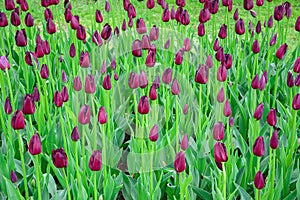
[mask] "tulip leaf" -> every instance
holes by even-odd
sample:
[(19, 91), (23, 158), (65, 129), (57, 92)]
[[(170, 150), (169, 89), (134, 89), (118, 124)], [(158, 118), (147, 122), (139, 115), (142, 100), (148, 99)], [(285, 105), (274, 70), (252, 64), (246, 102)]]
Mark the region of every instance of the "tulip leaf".
[(24, 199), (17, 189), (16, 188), (12, 183), (11, 181), (4, 177), (2, 177), (6, 180), (5, 181), (7, 192), (8, 199), (18, 199), (22, 200)]
[(241, 197), (241, 200), (249, 200), (252, 199), (250, 200), (254, 199), (243, 189), (245, 188), (243, 188), (239, 185), (235, 183), (235, 185), (238, 189), (240, 193)]
[(197, 194), (197, 196), (201, 198), (202, 199), (208, 200), (212, 200), (212, 195), (210, 193), (203, 189), (192, 186), (193, 191)]

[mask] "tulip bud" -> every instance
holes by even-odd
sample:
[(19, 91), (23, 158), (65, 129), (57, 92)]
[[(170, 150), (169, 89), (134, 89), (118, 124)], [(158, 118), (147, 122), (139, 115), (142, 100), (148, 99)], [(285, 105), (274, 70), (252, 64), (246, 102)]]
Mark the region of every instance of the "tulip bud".
[(41, 78), (46, 79), (48, 79), (49, 75), (49, 73), (48, 66), (45, 64), (43, 64), (41, 68), (40, 73)]
[(153, 0), (147, 0), (147, 8), (150, 9), (154, 8), (155, 4), (155, 1)]
[(137, 39), (137, 40), (134, 41), (132, 45), (132, 55), (136, 57), (140, 57), (142, 56), (142, 52), (141, 41)]
[(298, 32), (300, 32), (300, 16), (298, 16), (298, 17), (295, 24), (295, 30)]
[(52, 159), (54, 166), (58, 168), (62, 168), (67, 167), (68, 163), (68, 159), (66, 154), (63, 148), (58, 148), (60, 149), (52, 150)]
[(78, 122), (83, 125), (88, 124), (90, 121), (90, 107), (88, 105), (84, 104), (80, 109), (78, 116)]
[(156, 41), (158, 38), (159, 32), (158, 28), (154, 25), (150, 31), (150, 35), (149, 33), (150, 39), (152, 41)]
[(222, 47), (221, 47), (217, 50), (217, 54), (216, 52), (215, 56), (218, 61), (223, 62), (225, 57), (224, 52), (222, 51), (224, 51)]
[(4, 108), (5, 113), (7, 114), (11, 114), (12, 112), (12, 108), (11, 103), (9, 97), (7, 97), (5, 101)]
[(0, 12), (0, 27), (6, 27), (8, 25), (8, 21), (5, 13), (4, 12)]
[(8, 10), (14, 10), (15, 8), (14, 0), (5, 0), (5, 9)]
[(83, 68), (88, 68), (90, 66), (90, 62), (89, 53), (87, 52), (82, 51), (81, 55), (80, 56), (80, 66)]
[(186, 26), (187, 25), (190, 23), (190, 17), (187, 10), (184, 10), (181, 15), (180, 21), (181, 23), (182, 24)]
[(157, 141), (158, 137), (158, 126), (156, 125), (154, 125), (150, 131), (150, 133), (149, 137), (150, 141), (154, 142)]
[(293, 69), (295, 73), (300, 73), (300, 56), (295, 60), (294, 64)]
[(14, 130), (17, 130), (24, 129), (26, 125), (23, 114), (23, 112), (19, 110), (16, 110), (14, 114), (11, 121), (11, 125)]
[(52, 11), (48, 8), (46, 8), (44, 12), (44, 17), (45, 21), (48, 21), (48, 19), (53, 19), (51, 20), (55, 19), (53, 17)]
[(228, 156), (225, 144), (220, 142), (217, 142), (214, 146), (214, 158), (216, 162), (226, 162), (228, 160)]
[(296, 94), (294, 98), (293, 97), (292, 108), (295, 110), (300, 110), (300, 93)]
[(253, 43), (252, 48), (253, 53), (256, 54), (260, 52), (260, 47), (258, 41), (259, 40), (255, 40)]
[(77, 30), (80, 24), (79, 23), (79, 17), (75, 15), (76, 16), (72, 16), (70, 25), (73, 30)]
[(100, 151), (101, 150), (97, 150), (93, 151), (93, 152), (89, 160), (89, 167), (91, 170), (92, 171), (97, 171), (101, 170), (102, 166), (102, 155)]
[(269, 28), (272, 28), (273, 26), (273, 16), (271, 15), (269, 19), (267, 24)]
[(284, 11), (284, 7), (281, 5), (277, 6), (275, 6), (274, 11), (274, 19), (277, 21), (279, 21), (283, 19)]
[(25, 21), (25, 25), (28, 27), (30, 27), (34, 26), (34, 19), (30, 13), (27, 13), (24, 20)]
[(295, 79), (295, 86), (300, 86), (300, 72)]
[(49, 55), (50, 53), (50, 48), (49, 44), (47, 40), (46, 40), (42, 42), (42, 45), (44, 54)]
[(251, 87), (254, 89), (258, 89), (260, 87), (260, 83), (258, 74), (256, 74), (252, 81)]
[(80, 139), (78, 128), (78, 126), (75, 126), (72, 131), (71, 136), (72, 141), (76, 142), (77, 141)]
[(37, 87), (34, 87), (34, 89), (33, 98), (34, 102), (38, 102), (40, 99), (40, 95)]
[(176, 18), (176, 13), (174, 7), (175, 6), (172, 6), (171, 13), (171, 14), (170, 16), (172, 20)]
[(148, 52), (148, 54), (146, 58), (145, 64), (147, 67), (151, 67), (155, 66), (156, 60), (156, 50), (154, 51), (149, 49)]
[(8, 61), (6, 56), (0, 56), (0, 69), (4, 71), (7, 69), (8, 71), (10, 69), (10, 65), (9, 61)]
[(138, 106), (138, 112), (141, 114), (148, 114), (150, 109), (149, 100), (148, 102), (148, 97), (146, 96), (142, 96), (140, 99)]
[(218, 36), (222, 39), (225, 39), (227, 35), (227, 26), (224, 24), (223, 24), (220, 29), (219, 32)]
[(150, 44), (150, 39), (148, 35), (144, 35), (142, 36), (141, 47), (143, 50), (148, 49), (149, 49), (151, 45)]
[(276, 57), (279, 59), (282, 59), (286, 53), (288, 45), (285, 43), (286, 44), (282, 44), (278, 49), (276, 53)]
[(182, 139), (181, 142), (180, 146), (183, 151), (185, 151), (188, 147), (188, 136), (189, 135), (185, 134)]
[(250, 15), (251, 13), (252, 17), (256, 18), (257, 14), (254, 10), (250, 10)]
[(42, 147), (39, 135), (37, 134), (39, 133), (35, 133), (31, 138), (29, 144), (29, 151), (31, 155), (37, 155), (41, 153), (42, 151)]
[(35, 106), (34, 101), (32, 96), (28, 94), (26, 94), (24, 98), (23, 104), (23, 108), (22, 110), (24, 114), (34, 114), (35, 110)]
[(66, 10), (65, 8), (64, 17), (65, 15), (65, 20), (67, 23), (71, 22), (72, 18), (72, 16), (73, 16), (71, 11), (68, 7)]
[(217, 74), (217, 79), (218, 81), (223, 82), (226, 80), (227, 76), (227, 70), (225, 66), (221, 65), (218, 69)]
[(180, 91), (180, 87), (178, 82), (176, 78), (175, 77), (172, 83), (171, 90), (173, 95), (179, 95)]
[(164, 47), (166, 49), (168, 49), (170, 46), (170, 39), (168, 39), (165, 44)]
[(259, 157), (265, 156), (264, 155), (264, 140), (262, 136), (259, 136), (255, 141), (255, 142), (253, 146), (253, 154)]
[(160, 75), (156, 76), (155, 80), (153, 82), (152, 86), (156, 89), (158, 89), (160, 86), (160, 76), (158, 76)]
[(129, 76), (128, 83), (128, 84), (131, 89), (135, 89), (139, 87), (139, 75), (133, 72), (131, 72)]
[(147, 32), (147, 30), (144, 20), (141, 18), (140, 17), (137, 21), (136, 26), (137, 31), (139, 34), (143, 34)]
[(230, 69), (232, 66), (232, 58), (231, 54), (224, 54), (223, 60), (221, 61), (222, 65), (226, 67), (226, 69)]
[(208, 7), (211, 14), (216, 14), (218, 11), (218, 6), (219, 8), (218, 4), (218, 0), (211, 0), (213, 1), (208, 1)]
[(111, 84), (110, 75), (106, 75), (103, 80), (103, 81), (102, 85), (105, 90), (110, 90), (112, 86)]
[(225, 98), (224, 92), (224, 88), (222, 87), (219, 91), (217, 97), (217, 101), (220, 103), (224, 102), (224, 96)]
[(264, 188), (265, 184), (264, 178), (262, 172), (260, 171), (258, 171), (255, 176), (254, 180), (254, 184), (257, 189), (259, 190)]
[(190, 51), (190, 47), (191, 49), (190, 45), (191, 47), (190, 41), (189, 37), (188, 39), (187, 37), (184, 41), (184, 51)]
[(136, 17), (136, 11), (134, 6), (130, 3), (129, 4), (127, 8), (127, 13), (129, 18), (131, 18), (131, 19)]
[(287, 86), (291, 88), (292, 87), (294, 86), (294, 81), (292, 73), (290, 71), (288, 72), (287, 81)]
[(210, 13), (208, 9), (202, 9), (201, 11), (200, 9), (199, 20), (201, 23), (204, 23), (210, 20)]
[(105, 124), (107, 121), (108, 117), (106, 112), (104, 106), (102, 106), (99, 108), (98, 115), (98, 122), (101, 124)]
[(203, 36), (205, 35), (205, 28), (204, 23), (200, 23), (198, 27), (198, 36), (202, 37)]
[(54, 95), (54, 102), (57, 107), (61, 107), (63, 103), (63, 98), (61, 93), (57, 91), (56, 91)]
[(264, 104), (262, 103), (260, 103), (257, 107), (254, 113), (254, 117), (256, 120), (260, 120), (262, 116), (264, 108)]
[(20, 47), (25, 47), (27, 44), (27, 38), (25, 29), (19, 30), (21, 31), (17, 30), (15, 37), (16, 45)]
[(110, 5), (108, 1), (109, 0), (106, 0), (105, 6), (105, 10), (106, 12), (110, 12)]
[(276, 43), (277, 37), (277, 33), (275, 33), (272, 37), (270, 41), (270, 46), (274, 46)]
[(163, 73), (162, 77), (162, 81), (166, 84), (170, 84), (170, 83), (172, 79), (172, 68), (167, 68)]
[(12, 183), (16, 183), (18, 180), (18, 179), (15, 172), (12, 170), (10, 174), (10, 178)]
[(174, 163), (174, 169), (175, 169), (177, 173), (183, 172), (186, 169), (186, 165), (185, 156), (184, 152), (180, 151), (180, 152), (176, 154), (176, 157)]
[(101, 37), (105, 40), (111, 39), (110, 38), (112, 34), (112, 30), (111, 26), (107, 23), (106, 23), (103, 28), (101, 33)]
[(271, 138), (270, 141), (270, 147), (273, 149), (277, 149), (279, 144), (277, 143), (279, 143), (278, 138), (278, 129), (275, 128)]
[(208, 80), (209, 73), (208, 69), (205, 65), (201, 65), (196, 72), (195, 77), (195, 81), (198, 83), (202, 84), (206, 84)]
[(276, 111), (275, 109), (271, 109), (267, 117), (267, 121), (270, 126), (275, 126), (277, 122)]
[(227, 99), (224, 105), (223, 113), (225, 117), (229, 117), (232, 113), (230, 105), (228, 99)]
[(142, 70), (139, 76), (139, 86), (140, 88), (144, 88), (147, 87), (148, 83), (147, 77), (144, 71), (145, 70)]
[(256, 5), (258, 6), (262, 6), (264, 4), (264, 0), (256, 0)]
[(235, 25), (235, 30), (238, 35), (243, 35), (245, 32), (245, 28), (244, 21), (241, 19), (237, 20), (237, 21)]
[(170, 12), (168, 8), (167, 8), (165, 9), (164, 10), (162, 16), (162, 21), (165, 22), (169, 22), (170, 18)]
[(68, 79), (65, 71), (63, 69), (62, 71), (62, 82), (65, 82), (63, 83), (67, 82)]
[(183, 60), (183, 56), (184, 52), (183, 49), (179, 49), (175, 55), (175, 57), (174, 61), (176, 65), (181, 65)]
[(253, 7), (253, 1), (251, 0), (244, 0), (244, 9), (249, 10), (251, 10)]
[(238, 9), (237, 7), (234, 13), (233, 18), (236, 22), (237, 21), (239, 17), (238, 18), (239, 13), (238, 15)]
[(76, 54), (76, 51), (74, 43), (73, 42), (70, 46), (69, 54), (71, 58), (74, 58)]
[(157, 99), (157, 95), (156, 88), (155, 89), (154, 85), (152, 85), (149, 91), (149, 96), (151, 100), (156, 100)]
[(92, 75), (87, 75), (85, 81), (85, 91), (86, 93), (91, 94), (95, 92), (96, 90), (96, 86), (94, 80), (94, 76)]
[(220, 141), (224, 139), (224, 131), (225, 127), (223, 123), (222, 122), (218, 122), (214, 125), (213, 132), (213, 138), (218, 141)]
[(221, 47), (220, 47), (218, 38), (216, 38), (214, 42), (213, 47), (214, 51), (218, 51)]
[(256, 33), (259, 34), (261, 33), (261, 22), (259, 20), (256, 27)]

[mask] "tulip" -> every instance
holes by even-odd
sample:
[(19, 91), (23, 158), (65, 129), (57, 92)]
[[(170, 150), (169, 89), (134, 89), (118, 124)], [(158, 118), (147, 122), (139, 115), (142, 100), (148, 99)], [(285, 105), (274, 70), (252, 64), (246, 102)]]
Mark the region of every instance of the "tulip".
[(222, 87), (219, 91), (217, 97), (217, 101), (220, 103), (224, 102), (224, 96), (225, 98), (224, 92), (224, 88)]
[(9, 97), (7, 97), (5, 101), (4, 108), (5, 113), (7, 114), (11, 114), (12, 112), (12, 108), (11, 103)]
[(200, 23), (198, 27), (198, 35), (201, 37), (205, 35), (205, 28), (204, 23)]
[(128, 11), (128, 7), (130, 3), (130, 0), (123, 0), (123, 7), (125, 11)]
[(74, 43), (73, 42), (70, 46), (69, 53), (70, 57), (73, 58), (75, 57), (76, 53), (76, 51)]
[(186, 5), (186, 1), (184, 0), (176, 0), (176, 5), (182, 7), (184, 7)]
[(68, 159), (66, 154), (63, 148), (58, 148), (60, 149), (52, 150), (52, 159), (54, 166), (58, 168), (62, 168), (67, 167), (68, 163)]
[(41, 68), (40, 73), (41, 78), (46, 79), (48, 79), (49, 75), (49, 73), (48, 66), (45, 64), (43, 64)]
[(88, 105), (84, 104), (80, 109), (78, 116), (78, 122), (83, 125), (88, 124), (90, 121), (90, 107)]
[(46, 28), (48, 33), (50, 34), (54, 34), (56, 32), (56, 28), (54, 23), (51, 18), (47, 20)]
[(172, 79), (172, 68), (167, 68), (163, 73), (162, 77), (162, 81), (166, 84), (170, 84), (170, 83)]
[(259, 136), (255, 141), (255, 142), (253, 146), (253, 154), (259, 157), (265, 156), (264, 155), (264, 138), (261, 136)]
[(93, 33), (92, 38), (92, 42), (93, 42), (98, 46), (102, 46), (102, 39), (100, 35), (97, 30)]
[(117, 60), (113, 59), (110, 65), (110, 68), (113, 70), (117, 69), (116, 68), (116, 61)]
[(122, 25), (122, 30), (125, 31), (126, 31), (126, 20), (124, 18)]
[(292, 73), (290, 71), (288, 72), (287, 81), (287, 86), (291, 88), (292, 87), (294, 86), (294, 81)]
[(133, 56), (137, 57), (141, 57), (142, 55), (141, 41), (137, 39), (137, 40), (134, 41), (132, 45), (132, 52)]
[(16, 11), (14, 11), (11, 13), (11, 17), (10, 20), (12, 25), (16, 26), (16, 27), (20, 25), (21, 23), (19, 15)]
[(0, 69), (4, 71), (7, 69), (8, 71), (10, 69), (10, 65), (9, 61), (8, 61), (6, 56), (0, 56)]
[(158, 38), (159, 32), (158, 28), (154, 25), (150, 31), (149, 37), (150, 35), (150, 41), (156, 41)]
[(160, 76), (158, 76), (160, 75), (156, 76), (155, 80), (153, 82), (152, 86), (156, 89), (158, 89), (160, 86)]
[(212, 56), (210, 55), (209, 54), (206, 60), (206, 64), (205, 64), (208, 68), (212, 68), (214, 64), (213, 63)]
[(72, 141), (76, 142), (77, 141), (80, 139), (79, 133), (78, 126), (75, 126), (72, 131), (71, 136)]
[(184, 41), (184, 45), (183, 48), (184, 46), (184, 51), (190, 51), (190, 50), (191, 46), (190, 48), (191, 43), (190, 45), (190, 39), (188, 38), (187, 37)]
[(176, 78), (175, 77), (172, 83), (171, 90), (173, 95), (179, 95), (180, 91), (180, 87), (178, 82)]
[(40, 95), (37, 87), (34, 87), (34, 91), (32, 97), (34, 102), (38, 102), (40, 99)]
[(277, 33), (275, 33), (272, 37), (270, 41), (270, 46), (274, 46), (276, 43), (277, 37)]
[(262, 103), (260, 103), (257, 107), (254, 113), (254, 117), (256, 120), (260, 120), (262, 116), (264, 108), (264, 104)]
[(278, 137), (278, 129), (275, 128), (275, 129), (270, 140), (270, 147), (273, 149), (277, 149), (279, 144)]
[(131, 4), (129, 4), (127, 9), (129, 9), (127, 11), (129, 19), (130, 18), (135, 18), (136, 16), (136, 11), (134, 6), (130, 3)]
[(232, 58), (231, 54), (224, 54), (223, 60), (221, 61), (222, 65), (226, 67), (226, 69), (230, 69), (232, 66)]
[(208, 80), (209, 73), (208, 69), (205, 65), (201, 65), (196, 72), (195, 77), (195, 81), (198, 83), (202, 84), (206, 84)]
[(46, 7), (48, 7), (50, 4), (50, 0), (41, 0), (41, 6)]
[(57, 91), (56, 91), (54, 95), (54, 102), (57, 107), (61, 107), (63, 103), (63, 98), (61, 93)]
[(174, 163), (174, 169), (175, 169), (177, 173), (183, 172), (186, 169), (186, 165), (185, 156), (184, 152), (180, 151), (180, 152), (176, 154), (176, 157)]
[(256, 27), (256, 32), (257, 34), (261, 33), (261, 22), (259, 20)]
[(300, 110), (300, 93), (298, 93), (298, 95), (297, 93), (293, 99), (292, 104), (292, 108), (295, 110)]
[(144, 71), (145, 70), (142, 70), (139, 76), (139, 84), (140, 88), (144, 88), (147, 87), (148, 83), (147, 77)]
[(214, 51), (218, 51), (221, 47), (220, 47), (218, 38), (216, 38), (214, 42), (213, 47)]
[(141, 114), (148, 114), (150, 109), (149, 100), (148, 102), (148, 97), (146, 96), (142, 96), (140, 99), (138, 106), (138, 112)]
[(85, 41), (86, 39), (86, 32), (85, 28), (81, 25), (80, 24), (76, 31), (76, 37), (80, 40)]
[(77, 30), (80, 24), (79, 23), (79, 17), (75, 15), (76, 16), (72, 16), (70, 25), (73, 30)]
[(225, 127), (223, 123), (222, 122), (218, 122), (214, 125), (213, 132), (213, 138), (218, 141), (220, 141), (224, 139), (224, 131)]
[(156, 125), (154, 125), (150, 131), (149, 137), (150, 141), (154, 142), (157, 141), (158, 137), (158, 126)]
[(250, 15), (251, 13), (252, 17), (256, 18), (257, 14), (254, 10), (250, 10)]
[(96, 150), (94, 151), (93, 151), (91, 156), (89, 160), (89, 167), (91, 170), (92, 171), (97, 171), (101, 170), (102, 166), (102, 155), (100, 151), (101, 150)]
[(67, 82), (68, 79), (65, 71), (63, 69), (62, 71), (62, 82), (65, 82), (63, 83)]
[(155, 66), (156, 58), (156, 51), (153, 51), (149, 49), (148, 54), (146, 58), (145, 64), (147, 67), (151, 67)]
[(35, 54), (37, 58), (42, 58), (44, 55), (43, 47), (42, 44), (37, 44), (36, 48), (35, 49)]
[(75, 76), (77, 77), (74, 77), (73, 83), (73, 87), (75, 91), (80, 91), (82, 89), (82, 85), (81, 81), (80, 76)]
[(44, 15), (45, 21), (48, 21), (48, 19), (53, 19), (51, 20), (55, 19), (53, 17), (52, 11), (48, 8), (46, 8), (44, 12)]
[(34, 114), (35, 110), (35, 106), (34, 101), (32, 96), (28, 94), (26, 94), (23, 101), (23, 108), (22, 110), (24, 114)]
[(108, 117), (106, 112), (104, 106), (102, 106), (99, 108), (98, 115), (98, 122), (101, 124), (105, 124), (107, 121)]
[(244, 9), (249, 10), (251, 10), (253, 7), (253, 1), (251, 0), (244, 0)]
[(187, 25), (190, 23), (190, 17), (187, 10), (185, 10), (182, 12), (181, 19), (181, 23), (186, 26)]
[(258, 74), (256, 74), (252, 81), (251, 87), (254, 89), (258, 89), (260, 87), (260, 83), (259, 79)]
[(183, 10), (183, 8), (182, 7), (178, 7), (175, 14), (175, 18), (177, 22), (181, 22), (181, 17)]
[(182, 139), (181, 142), (180, 146), (183, 151), (185, 151), (188, 147), (188, 136), (189, 135), (185, 134)]
[(275, 126), (277, 122), (276, 111), (275, 109), (271, 109), (267, 117), (267, 121), (270, 126)]
[(201, 23), (204, 23), (210, 20), (210, 13), (208, 9), (202, 9), (201, 11), (200, 9), (199, 20)]
[(286, 44), (282, 44), (278, 49), (276, 53), (276, 57), (279, 59), (282, 59), (286, 53), (288, 45), (285, 43)]
[(5, 0), (5, 9), (8, 10), (14, 10), (15, 8), (14, 0)]
[(24, 118), (23, 113), (21, 110), (17, 110), (17, 112), (16, 110), (11, 120), (11, 125), (14, 130), (17, 130), (24, 129), (26, 125)]
[(224, 54), (223, 49), (221, 46), (217, 51), (217, 53), (215, 55), (216, 59), (221, 62), (225, 61), (224, 60), (225, 55)]
[(277, 6), (275, 6), (274, 11), (274, 19), (277, 21), (279, 21), (283, 19), (284, 11), (284, 7), (281, 5)]
[(224, 24), (223, 24), (220, 29), (219, 32), (218, 36), (222, 39), (225, 39), (227, 35), (227, 26)]
[(218, 0), (211, 0), (213, 1), (208, 1), (209, 4), (208, 7), (211, 14), (216, 14), (218, 11)]
[(238, 15), (238, 9), (237, 7), (234, 13), (233, 18), (236, 22), (239, 18)]
[(223, 113), (225, 117), (229, 117), (232, 113), (230, 105), (228, 99), (227, 99), (224, 105)]
[(39, 133), (35, 133), (31, 138), (29, 144), (29, 148), (28, 148), (31, 155), (37, 155), (41, 153), (42, 151), (42, 147), (39, 135), (37, 134)]
[(255, 55), (256, 54), (260, 52), (260, 47), (258, 41), (259, 40), (255, 40), (252, 45), (252, 51)]
[(157, 94), (156, 89), (153, 84), (150, 88), (149, 92), (149, 96), (151, 100), (156, 100), (157, 98)]
[(18, 179), (15, 172), (12, 170), (10, 174), (10, 178), (12, 183), (16, 183), (18, 180)]
[(8, 21), (5, 13), (4, 12), (0, 12), (0, 27), (6, 27), (8, 25)]
[(264, 178), (262, 172), (260, 171), (258, 171), (255, 176), (254, 180), (254, 184), (257, 189), (259, 190), (264, 188), (265, 184)]
[(153, 0), (147, 0), (147, 8), (150, 9), (154, 8), (155, 4), (155, 1)]
[(81, 55), (80, 56), (80, 66), (83, 68), (88, 68), (90, 66), (90, 62), (89, 53), (87, 52), (82, 51)]
[(298, 17), (295, 24), (295, 30), (298, 32), (300, 32), (300, 16), (298, 16)]
[(220, 142), (217, 142), (214, 146), (214, 158), (216, 162), (226, 162), (228, 160), (228, 156), (225, 144)]
[(300, 72), (295, 79), (295, 86), (300, 86)]
[(44, 54), (49, 55), (50, 53), (50, 48), (49, 44), (47, 40), (46, 40), (42, 42), (42, 45)]
[(105, 10), (106, 12), (110, 12), (110, 2), (109, 4), (108, 0), (106, 0), (105, 6)]
[(295, 60), (294, 64), (293, 69), (295, 73), (300, 73), (300, 56)]
[(148, 49), (149, 49), (151, 45), (150, 44), (150, 39), (148, 35), (144, 35), (142, 36), (141, 47), (143, 50)]
[(226, 80), (227, 76), (227, 70), (225, 66), (221, 65), (218, 69), (217, 74), (217, 79), (218, 81), (223, 82)]
[(135, 89), (139, 87), (139, 75), (133, 72), (131, 72), (128, 80), (128, 84), (131, 89)]
[(19, 30), (21, 31), (17, 30), (15, 37), (16, 45), (20, 47), (25, 47), (27, 44), (27, 38), (25, 29)]
[(143, 34), (147, 32), (147, 30), (144, 20), (141, 18), (140, 17), (137, 21), (136, 26), (137, 31), (139, 34)]
[(65, 8), (64, 17), (65, 15), (65, 20), (67, 23), (71, 22), (72, 18), (72, 13), (70, 9), (68, 7), (66, 10)]
[(262, 6), (264, 4), (264, 0), (256, 0), (256, 5), (258, 6)]
[(164, 10), (162, 16), (162, 21), (165, 22), (169, 22), (170, 18), (170, 12), (168, 8), (167, 8), (165, 9)]
[(232, 127), (233, 127), (234, 123), (234, 118), (232, 117), (230, 117), (229, 122), (229, 126)]
[(168, 39), (165, 44), (164, 47), (165, 49), (169, 49), (170, 45), (170, 39)]
[(105, 90), (110, 90), (112, 86), (111, 84), (110, 75), (106, 75), (103, 80), (103, 81), (102, 85)]
[(114, 30), (114, 35), (119, 36), (120, 31), (119, 30), (118, 26), (116, 26)]
[(68, 90), (66, 86), (63, 86), (61, 94), (62, 96), (63, 102), (67, 102), (69, 97), (68, 92)]
[(188, 104), (185, 104), (183, 110), (183, 114), (186, 115), (188, 114), (188, 110), (189, 108)]
[(176, 18), (176, 13), (174, 7), (174, 5), (173, 7), (172, 5), (171, 12), (170, 16), (172, 20)]
[(96, 86), (94, 80), (94, 76), (92, 75), (87, 75), (85, 81), (85, 91), (86, 93), (91, 94), (95, 92), (96, 90)]
[(183, 49), (179, 49), (175, 55), (175, 57), (174, 61), (176, 65), (181, 65), (183, 60), (183, 56), (184, 52)]
[(237, 21), (235, 25), (235, 30), (238, 35), (243, 35), (245, 32), (245, 28), (244, 21), (241, 19), (237, 20)]

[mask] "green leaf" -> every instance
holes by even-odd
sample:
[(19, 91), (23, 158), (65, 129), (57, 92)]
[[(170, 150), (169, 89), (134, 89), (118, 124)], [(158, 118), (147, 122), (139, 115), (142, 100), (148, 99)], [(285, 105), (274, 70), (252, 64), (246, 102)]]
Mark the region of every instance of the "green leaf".
[(16, 199), (14, 200), (21, 199), (19, 200), (24, 199), (17, 189), (16, 188), (15, 184), (14, 186), (13, 183), (11, 181), (4, 177), (2, 177), (6, 180), (5, 183), (6, 181), (5, 185), (6, 183), (7, 193), (8, 199)]
[(212, 195), (210, 193), (203, 189), (195, 187), (196, 186), (192, 186), (193, 191), (197, 194), (197, 196), (201, 198), (202, 199), (208, 200), (212, 200)]
[(241, 200), (249, 200), (252, 199), (250, 200), (254, 199), (243, 189), (245, 188), (243, 188), (239, 185), (235, 183), (235, 185), (238, 189), (240, 193), (241, 197)]

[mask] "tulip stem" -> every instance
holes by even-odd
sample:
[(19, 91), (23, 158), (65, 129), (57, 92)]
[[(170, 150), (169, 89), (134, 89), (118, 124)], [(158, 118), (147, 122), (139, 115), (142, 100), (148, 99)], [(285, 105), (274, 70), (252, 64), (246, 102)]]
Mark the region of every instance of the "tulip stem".
[(276, 70), (275, 83), (274, 87), (275, 86), (274, 94), (273, 97), (272, 108), (275, 108), (276, 99), (277, 97), (276, 98), (277, 94), (278, 83), (279, 69), (277, 65)]
[(97, 177), (96, 173), (95, 171), (93, 177), (94, 175), (94, 200), (97, 200), (97, 184), (96, 175)]
[(176, 120), (175, 124), (176, 132), (176, 152), (180, 151), (179, 150), (179, 112), (178, 103), (178, 99), (176, 95), (175, 97), (175, 104)]
[(8, 84), (9, 89), (10, 97), (12, 108), (12, 110), (16, 109), (13, 107), (15, 107), (14, 103), (14, 99), (13, 96), (14, 98), (11, 84), (9, 73), (7, 68), (5, 71), (7, 76)]
[(222, 166), (223, 176), (223, 190), (224, 200), (226, 200), (226, 184), (227, 186), (226, 179), (226, 175), (225, 164), (226, 163), (222, 162)]
[(270, 162), (272, 166), (271, 174), (270, 187), (269, 194), (272, 195), (273, 195), (274, 184), (275, 176), (275, 168), (276, 154), (275, 149), (274, 151), (271, 147), (270, 150), (270, 157), (271, 161)]
[(198, 119), (199, 122), (198, 127), (198, 133), (195, 135), (199, 135), (201, 131), (202, 127), (200, 126), (202, 125), (201, 121), (201, 117), (202, 109), (201, 110), (202, 102), (202, 84), (200, 84), (198, 98), (199, 104)]
[[(260, 200), (260, 194), (259, 189), (257, 189), (254, 185), (255, 193), (256, 198), (254, 199)], [(260, 157), (257, 157), (257, 167), (256, 171), (259, 171), (260, 167)]]
[(80, 175), (79, 171), (78, 152), (77, 143), (75, 142), (72, 144), (74, 145), (75, 157), (76, 171), (76, 175), (77, 177), (78, 189), (81, 183)]
[(62, 112), (62, 108), (58, 108), (59, 110), (60, 118), (60, 122), (62, 131), (62, 135), (63, 139), (64, 147), (66, 153), (68, 156), (68, 150), (67, 146), (68, 147), (65, 133), (64, 124), (63, 116)]
[(38, 191), (38, 200), (42, 200), (41, 193), (41, 189), (40, 178), (39, 174), (40, 175), (39, 171), (40, 169), (38, 155), (36, 155), (35, 157), (34, 155), (35, 163), (36, 179)]
[(61, 169), (63, 170), (64, 177), (66, 182), (66, 187), (68, 196), (68, 200), (71, 200), (71, 197), (70, 190), (68, 182), (68, 178), (65, 171), (65, 168)]
[(28, 192), (27, 179), (25, 165), (23, 151), (23, 145), (21, 135), (18, 131), (17, 133), (18, 137), (19, 149), (20, 157), (21, 159), (22, 169), (24, 184), (25, 195), (26, 199), (29, 199), (29, 194)]
[(154, 191), (153, 190), (153, 163), (154, 151), (155, 145), (152, 141), (151, 144), (151, 149), (150, 156), (151, 154), (150, 167), (150, 191), (151, 199), (153, 198), (152, 195)]

